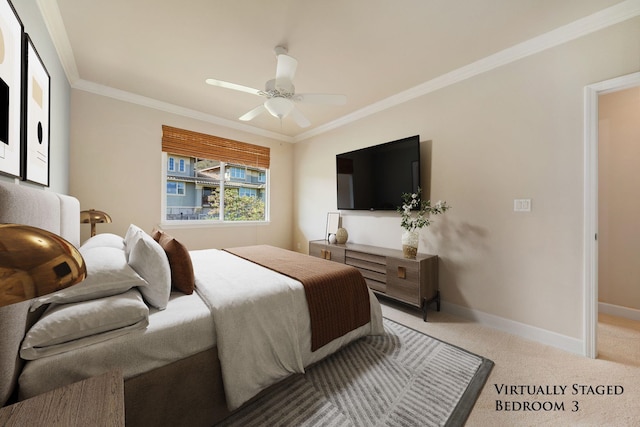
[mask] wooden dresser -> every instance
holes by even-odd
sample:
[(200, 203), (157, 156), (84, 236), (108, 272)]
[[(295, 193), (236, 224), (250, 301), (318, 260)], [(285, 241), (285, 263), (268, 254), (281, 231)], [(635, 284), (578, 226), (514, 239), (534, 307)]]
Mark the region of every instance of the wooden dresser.
[(438, 287), (438, 257), (434, 255), (418, 254), (416, 259), (405, 259), (401, 250), (397, 250), (353, 243), (333, 244), (323, 240), (309, 242), (309, 255), (353, 266), (360, 270), (370, 288), (378, 294), (422, 309), (425, 322), (427, 317), (427, 306), (434, 301), (440, 311), (440, 297)]

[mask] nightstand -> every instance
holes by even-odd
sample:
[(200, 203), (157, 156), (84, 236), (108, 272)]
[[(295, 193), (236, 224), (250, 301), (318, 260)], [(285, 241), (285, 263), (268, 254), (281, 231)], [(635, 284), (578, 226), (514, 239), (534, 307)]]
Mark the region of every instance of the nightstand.
[(124, 406), (124, 384), (122, 371), (112, 371), (105, 374), (68, 385), (0, 409), (0, 426), (34, 426), (61, 427), (84, 426), (125, 427)]

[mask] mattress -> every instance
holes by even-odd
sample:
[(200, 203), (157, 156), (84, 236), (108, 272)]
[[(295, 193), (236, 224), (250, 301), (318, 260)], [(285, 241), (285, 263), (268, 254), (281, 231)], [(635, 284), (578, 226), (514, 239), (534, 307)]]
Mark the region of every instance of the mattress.
[(216, 345), (216, 334), (210, 310), (197, 293), (188, 295), (178, 292), (172, 292), (166, 309), (162, 311), (150, 308), (149, 325), (146, 329), (132, 332), (112, 339), (71, 351), (27, 362), (19, 378), (19, 386), (20, 400), (114, 369), (122, 369), (125, 380), (211, 348)]

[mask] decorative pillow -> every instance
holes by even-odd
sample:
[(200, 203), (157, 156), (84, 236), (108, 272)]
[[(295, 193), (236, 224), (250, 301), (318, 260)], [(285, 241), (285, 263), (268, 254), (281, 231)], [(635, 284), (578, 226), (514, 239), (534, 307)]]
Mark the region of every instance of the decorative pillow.
[(154, 229), (151, 236), (157, 241), (164, 250), (168, 259), (171, 271), (171, 281), (172, 287), (188, 295), (193, 293), (195, 286), (195, 280), (193, 267), (190, 255), (186, 247), (172, 236), (158, 229)]
[(103, 298), (69, 304), (52, 304), (26, 334), (21, 346), (20, 355), (23, 359), (31, 360), (72, 350), (128, 333), (133, 330), (143, 329), (148, 326), (149, 309), (144, 302), (138, 290), (132, 289), (124, 293)]
[(81, 253), (89, 249), (96, 247), (111, 247), (116, 248), (124, 250), (124, 238), (111, 233), (102, 233), (94, 236), (87, 240), (79, 249)]
[(75, 285), (45, 296), (35, 298), (31, 305), (31, 311), (35, 310), (43, 304), (52, 303), (62, 304), (89, 300), (122, 293), (127, 291), (133, 287), (146, 286), (145, 280), (128, 265), (123, 250), (111, 247), (95, 247), (83, 251), (83, 256), (87, 270), (87, 275), (86, 279)]
[(124, 237), (125, 253), (128, 260), (130, 253), (134, 243), (139, 235), (139, 233), (144, 233), (144, 231), (139, 227), (131, 223)]
[(129, 240), (125, 236), (125, 245), (129, 250), (128, 263), (140, 276), (146, 280), (147, 284), (139, 288), (145, 300), (151, 305), (161, 310), (165, 309), (168, 302), (171, 290), (171, 272), (169, 263), (166, 255), (162, 247), (148, 234), (139, 228), (139, 230), (134, 232)]

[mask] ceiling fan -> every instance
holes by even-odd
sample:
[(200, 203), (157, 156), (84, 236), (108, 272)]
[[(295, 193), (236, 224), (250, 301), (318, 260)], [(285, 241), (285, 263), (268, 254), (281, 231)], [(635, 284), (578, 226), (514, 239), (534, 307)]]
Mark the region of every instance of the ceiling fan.
[(249, 121), (266, 111), (276, 118), (282, 119), (290, 115), (299, 127), (305, 128), (310, 125), (309, 120), (296, 108), (295, 103), (325, 104), (332, 105), (342, 105), (346, 103), (346, 96), (337, 94), (296, 94), (293, 80), (297, 66), (297, 60), (287, 54), (287, 48), (278, 45), (274, 50), (277, 59), (276, 74), (275, 78), (266, 82), (264, 90), (255, 89), (250, 87), (210, 78), (205, 81), (211, 85), (253, 94), (267, 98), (263, 103), (238, 118), (242, 121)]

